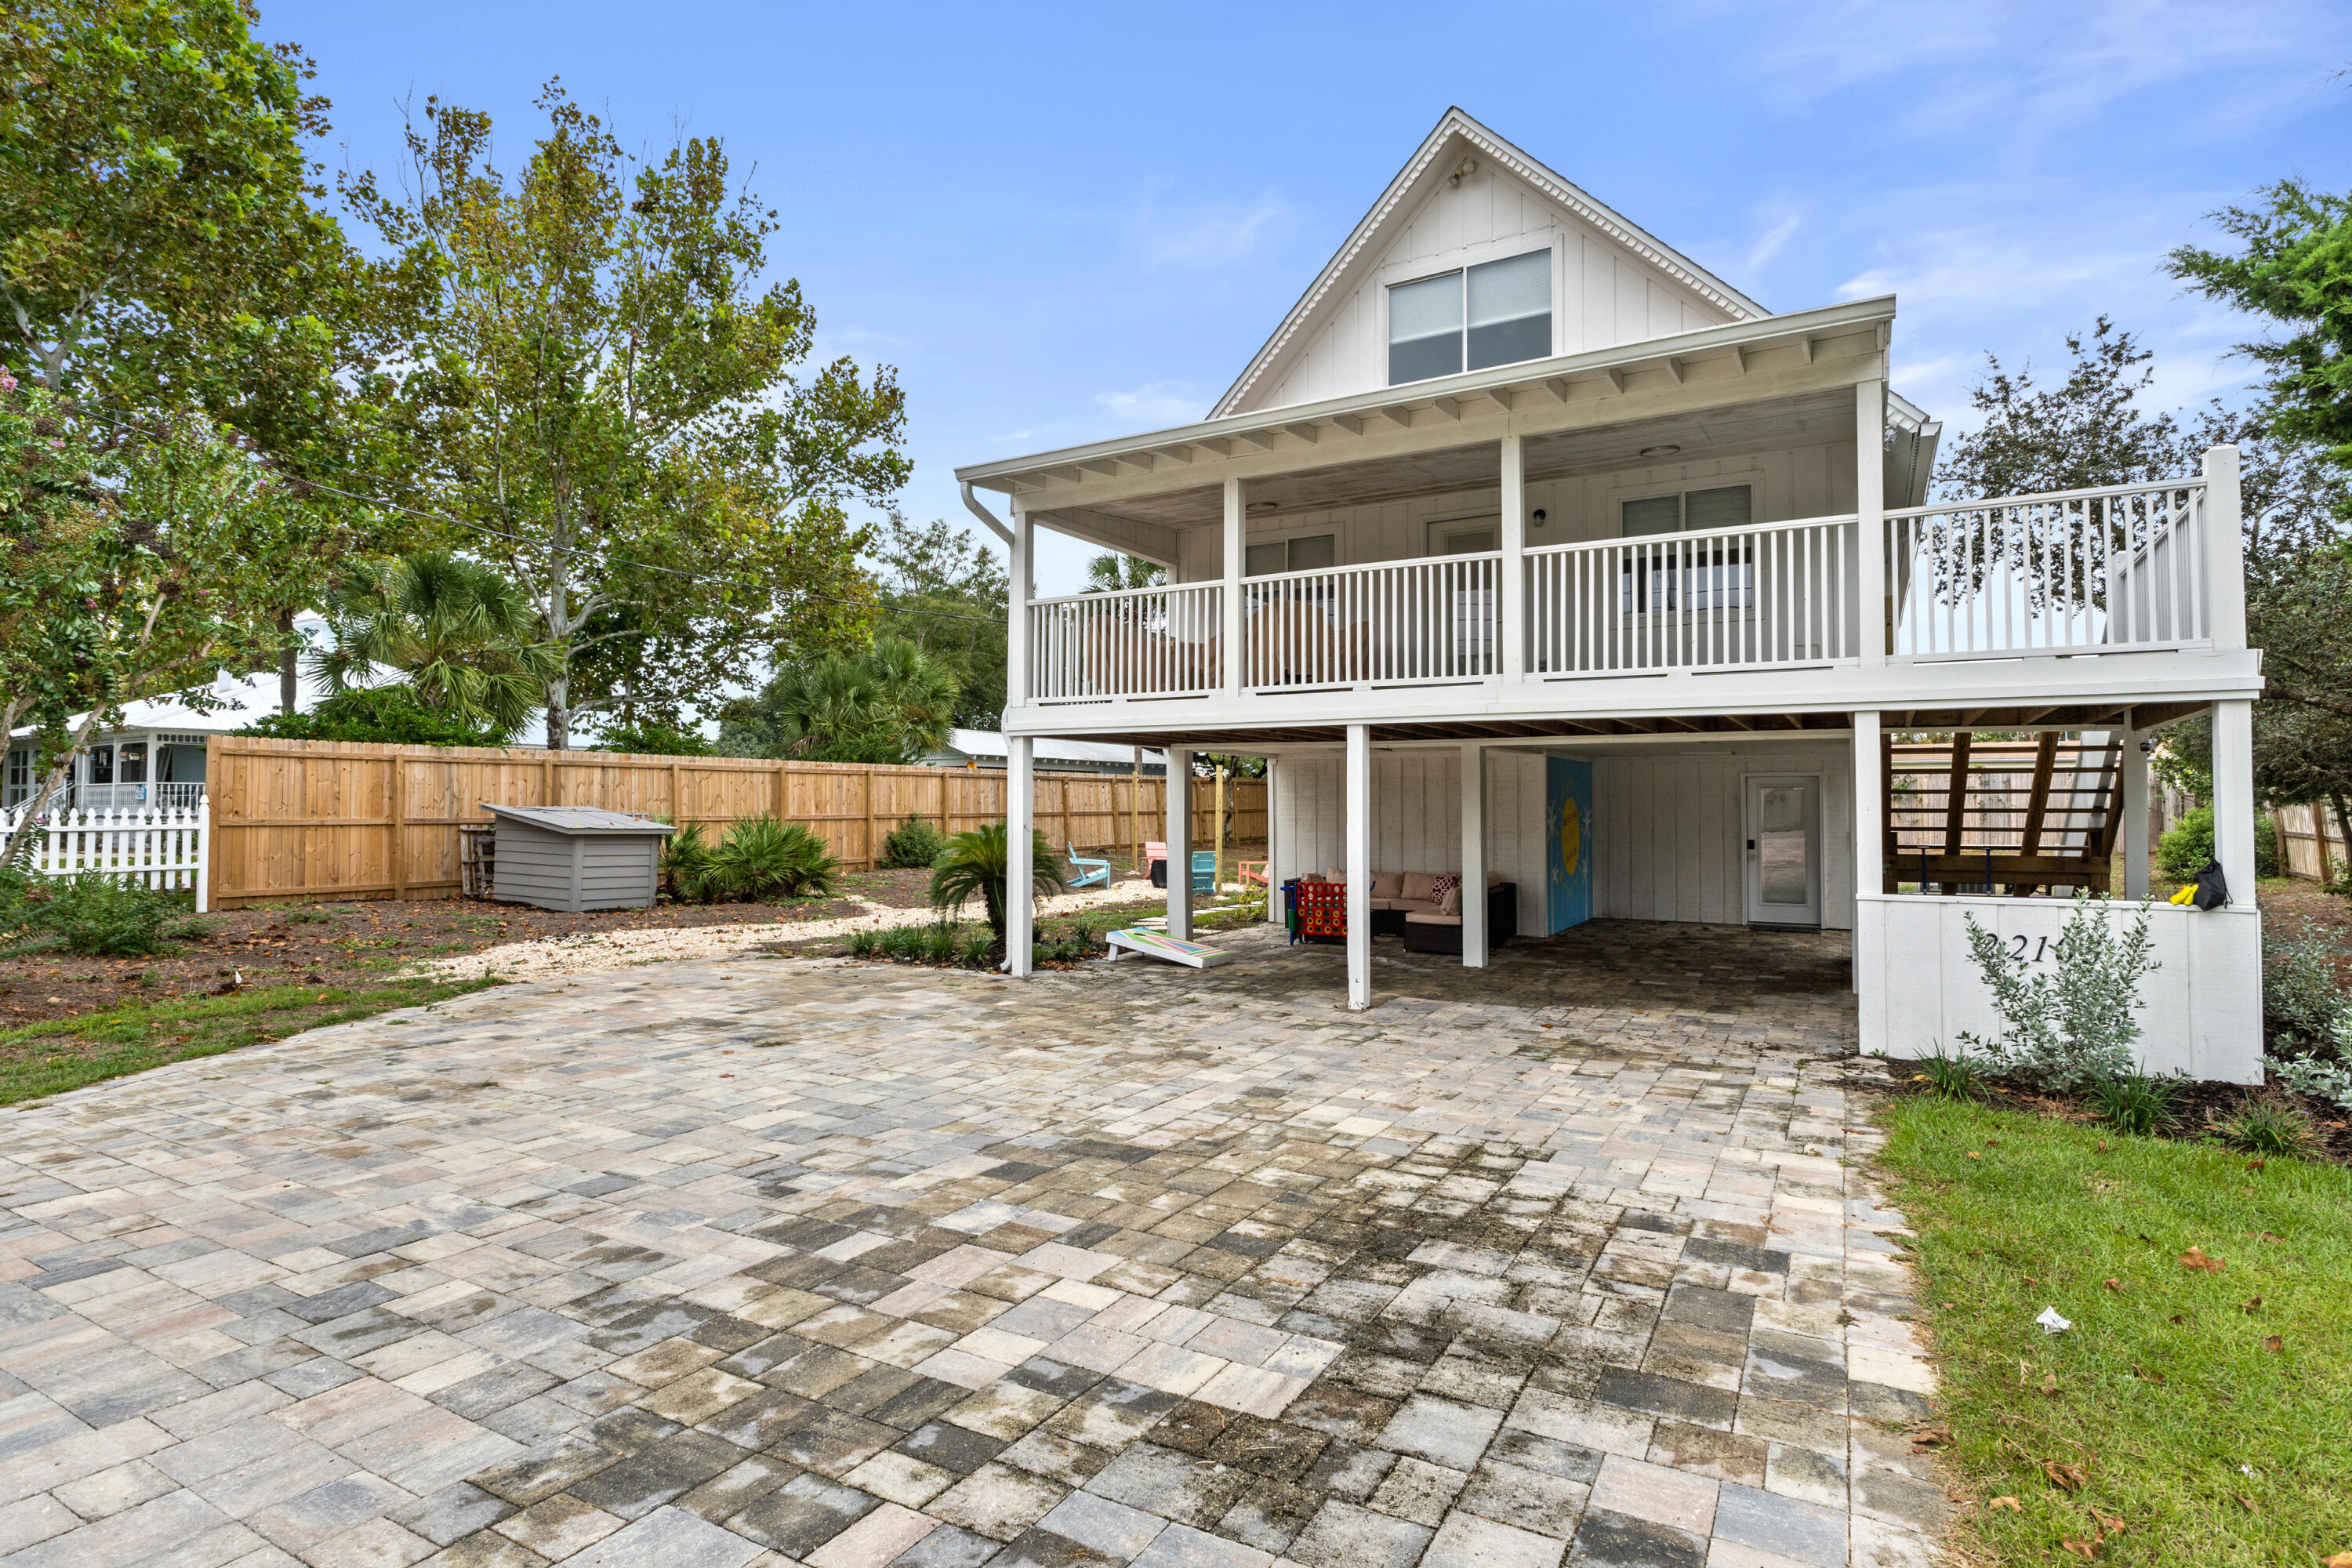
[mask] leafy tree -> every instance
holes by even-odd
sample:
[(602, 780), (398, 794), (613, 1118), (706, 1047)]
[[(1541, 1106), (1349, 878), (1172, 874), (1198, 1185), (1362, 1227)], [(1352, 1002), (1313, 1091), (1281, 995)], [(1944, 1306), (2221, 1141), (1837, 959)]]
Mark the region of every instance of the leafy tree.
[(506, 743), (509, 736), (497, 729), (471, 723), (446, 710), (425, 706), (406, 686), (394, 686), (348, 689), (326, 697), (307, 712), (268, 714), (231, 732), (238, 734), (289, 740), (370, 742), (412, 745), (497, 747)]
[[(813, 344), (814, 316), (793, 281), (760, 289), (774, 216), (736, 187), (718, 141), (688, 138), (634, 169), (613, 134), (551, 82), (539, 101), (548, 124), (513, 176), (491, 166), (488, 117), (434, 101), (407, 133), (415, 197), (395, 201), (369, 175), (349, 182), (345, 195), (418, 287), (397, 402), (418, 454), (412, 483), (428, 509), (460, 520), (475, 549), (519, 581), (534, 602), (557, 664), (543, 687), (549, 744), (567, 747), (581, 719), (625, 706), (628, 689), (586, 689), (583, 656), (601, 640), (661, 636), (670, 655), (660, 699), (708, 698), (763, 651), (852, 645), (862, 639), (871, 589), (856, 562), (866, 534), (846, 522), (845, 502), (883, 500), (905, 483), (902, 395), (887, 368), (866, 376), (846, 359), (795, 378)], [(593, 630), (599, 614), (626, 608), (630, 617)]]
[(599, 749), (617, 752), (656, 755), (703, 756), (716, 754), (716, 747), (701, 734), (656, 723), (605, 728), (599, 736)]
[(2267, 368), (2274, 428), (2283, 440), (2321, 447), (2331, 464), (2352, 469), (2352, 198), (2314, 191), (2299, 180), (2285, 180), (2263, 190), (2263, 205), (2225, 208), (2212, 216), (2243, 247), (2233, 254), (2185, 246), (2170, 253), (2169, 270), (2207, 295), (2288, 328), (2284, 336), (2242, 344), (2239, 351)]
[(726, 754), (895, 764), (907, 763), (946, 743), (957, 689), (951, 676), (920, 649), (901, 638), (883, 637), (859, 656), (829, 654), (785, 668), (753, 698), (730, 705), (722, 722), (719, 749)]
[(1946, 500), (1986, 499), (2158, 480), (2195, 472), (2200, 449), (2170, 414), (2147, 412), (2138, 402), (2152, 382), (2151, 353), (2102, 315), (2090, 334), (2070, 333), (2063, 340), (2073, 362), (2063, 383), (2038, 384), (2030, 362), (2011, 372), (1989, 352), (1987, 374), (1969, 391), (1969, 405), (1983, 417), (1979, 428), (1958, 437), (1935, 474)]
[[(29, 576), (0, 573), (0, 707), (42, 731), (47, 769), (25, 820), (44, 810), (101, 719), (131, 702), (172, 695), (195, 708), (222, 705), (211, 689), (221, 672), (254, 668), (276, 650), (267, 608), (316, 545), (283, 481), (247, 448), (198, 415), (152, 416), (132, 426), (94, 422), (50, 395), (0, 375), (0, 520), (14, 555), (37, 563)], [(0, 852), (0, 865), (13, 864), (25, 838), (22, 826)]]
[(1167, 580), (1166, 568), (1139, 557), (1109, 552), (1095, 555), (1089, 562), (1087, 593), (1118, 592), (1164, 585)]
[(982, 542), (940, 520), (918, 529), (894, 510), (874, 548), (878, 565), (877, 632), (912, 643), (953, 677), (959, 689), (951, 716), (954, 727), (997, 730), (1006, 693), (1008, 574), (1002, 560)]
[(332, 645), (313, 658), (314, 669), (336, 693), (379, 685), (387, 670), (421, 708), (442, 712), (456, 725), (495, 734), (502, 744), (527, 725), (556, 666), (551, 647), (535, 639), (539, 625), (534, 606), (513, 584), (490, 568), (436, 549), (367, 563), (338, 587), (326, 614)]

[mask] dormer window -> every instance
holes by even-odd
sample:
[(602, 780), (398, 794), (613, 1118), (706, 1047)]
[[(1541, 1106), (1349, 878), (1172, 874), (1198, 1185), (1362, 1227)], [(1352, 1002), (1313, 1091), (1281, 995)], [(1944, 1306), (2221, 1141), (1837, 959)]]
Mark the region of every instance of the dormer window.
[(1389, 383), (1392, 385), (1547, 357), (1551, 353), (1551, 253), (1546, 249), (1390, 287), (1389, 292)]

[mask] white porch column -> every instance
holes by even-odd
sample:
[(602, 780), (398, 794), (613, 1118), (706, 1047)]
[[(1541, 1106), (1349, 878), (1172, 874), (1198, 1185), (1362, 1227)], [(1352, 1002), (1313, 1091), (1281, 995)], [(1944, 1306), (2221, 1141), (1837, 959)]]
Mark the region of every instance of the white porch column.
[(1860, 662), (1865, 667), (1884, 663), (1888, 652), (1886, 529), (1885, 523), (1885, 383), (1873, 378), (1855, 384), (1855, 435), (1857, 443), (1856, 504), (1858, 521), (1856, 573), (1858, 591)]
[(1223, 481), (1223, 580), (1221, 599), (1221, 641), (1223, 665), (1223, 686), (1228, 693), (1243, 691), (1248, 671), (1243, 647), (1244, 618), (1242, 587), (1246, 550), (1245, 498), (1243, 479), (1230, 477)]
[(1281, 926), (1286, 922), (1280, 892), (1285, 873), (1277, 826), (1277, 795), (1279, 770), (1278, 759), (1270, 756), (1265, 759), (1265, 789), (1266, 827), (1265, 851), (1266, 902), (1266, 923)]
[(2145, 898), (2148, 893), (2150, 853), (2148, 796), (2149, 776), (2148, 758), (2140, 749), (2149, 732), (2128, 728), (2120, 731), (2122, 742), (2120, 808), (2124, 814), (2121, 840), (2125, 860), (2124, 894), (2131, 900)]
[(2241, 514), (2240, 455), (2235, 445), (2222, 445), (2205, 450), (2202, 466), (2207, 483), (2204, 517), (2212, 641), (2216, 649), (2233, 650), (2246, 647), (2246, 629), (2243, 594), (2244, 578)]
[(1006, 969), (1014, 977), (1031, 974), (1034, 922), (1034, 739), (1028, 736), (1008, 736), (1008, 860), (1006, 893)]
[[(1856, 906), (1853, 987), (1860, 994), (1877, 970), (1876, 944), (1882, 934), (1879, 909), (1869, 900), (1884, 889), (1884, 786), (1881, 723), (1877, 711), (1858, 711), (1852, 714), (1853, 817), (1854, 825)], [(1881, 1044), (1871, 1038), (1871, 1022), (1877, 1015), (1866, 1003), (1861, 1010), (1864, 1032), (1858, 1048), (1869, 1055)]]
[(1486, 790), (1485, 747), (1473, 743), (1462, 747), (1460, 784), (1462, 847), (1462, 960), (1465, 967), (1486, 967), (1488, 961), (1487, 902), (1486, 887), (1485, 804)]
[[(2249, 699), (2217, 701), (2213, 706), (2211, 764), (2215, 852), (2228, 883), (2231, 906), (2253, 907), (2256, 900), (2255, 805), (2252, 758), (2252, 702)], [(2223, 595), (2213, 595), (2217, 610)]]
[(1527, 521), (1521, 437), (1507, 433), (1500, 441), (1500, 511), (1497, 613), (1498, 627), (1496, 672), (1504, 680), (1518, 680), (1528, 675), (1527, 591), (1524, 559)]
[(1034, 595), (1034, 523), (1017, 498), (1012, 503), (1013, 520), (1010, 550), (1007, 664), (1008, 705), (1025, 705), (1031, 697), (1031, 671), (1034, 654), (1029, 604)]
[(1347, 727), (1345, 754), (1345, 913), (1347, 936), (1348, 1007), (1354, 1011), (1370, 1006), (1370, 900), (1371, 846), (1370, 752), (1368, 725), (1353, 724)]
[(1192, 752), (1171, 747), (1167, 752), (1165, 841), (1167, 852), (1167, 931), (1171, 938), (1180, 941), (1191, 940), (1191, 784)]

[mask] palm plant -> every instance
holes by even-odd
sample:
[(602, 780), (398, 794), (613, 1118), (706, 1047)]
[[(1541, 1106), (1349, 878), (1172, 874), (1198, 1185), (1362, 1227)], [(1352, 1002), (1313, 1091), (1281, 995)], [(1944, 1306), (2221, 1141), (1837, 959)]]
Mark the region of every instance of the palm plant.
[(326, 613), (333, 645), (311, 658), (312, 668), (336, 692), (384, 684), (384, 671), (425, 707), (509, 737), (523, 727), (544, 700), (547, 681), (562, 670), (561, 654), (539, 637), (537, 609), (520, 589), (491, 569), (442, 551), (428, 550), (367, 563), (335, 592)]
[(1163, 585), (1167, 580), (1166, 569), (1157, 563), (1136, 556), (1105, 552), (1090, 559), (1086, 593), (1111, 593)]
[(822, 837), (803, 824), (764, 817), (738, 819), (709, 854), (711, 868), (730, 895), (754, 902), (830, 893), (838, 863)]
[[(982, 899), (989, 924), (1000, 947), (1005, 940), (1007, 895), (1010, 858), (1008, 825), (998, 822), (950, 837), (934, 868), (929, 894), (930, 904), (944, 914), (961, 910), (975, 894)], [(1034, 831), (1033, 883), (1039, 893), (1059, 892), (1067, 885), (1058, 861), (1042, 833)]]
[(720, 749), (740, 754), (803, 756), (815, 760), (900, 763), (946, 744), (958, 693), (957, 682), (946, 668), (907, 639), (885, 636), (856, 655), (830, 654), (785, 668), (755, 698), (730, 710), (722, 731)]

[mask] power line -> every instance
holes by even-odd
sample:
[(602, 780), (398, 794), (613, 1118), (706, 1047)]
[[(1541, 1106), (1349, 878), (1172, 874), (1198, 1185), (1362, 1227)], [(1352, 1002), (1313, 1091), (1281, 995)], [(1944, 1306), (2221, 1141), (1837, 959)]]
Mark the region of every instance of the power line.
[[(487, 533), (549, 552), (577, 557), (593, 557), (592, 552), (553, 545), (484, 523), (424, 510), (383, 498), (355, 492), (298, 475), (296, 480), (306, 488), (388, 510), (458, 528)], [(1009, 624), (1003, 618), (920, 609), (816, 594), (803, 590), (796, 594), (803, 601), (864, 608), (882, 608), (897, 614), (960, 620), (999, 626)], [(701, 574), (609, 555), (606, 560), (635, 569), (697, 579)], [(111, 426), (152, 440), (152, 433), (89, 410), (85, 399), (75, 399), (76, 411)]]

